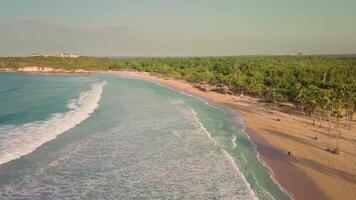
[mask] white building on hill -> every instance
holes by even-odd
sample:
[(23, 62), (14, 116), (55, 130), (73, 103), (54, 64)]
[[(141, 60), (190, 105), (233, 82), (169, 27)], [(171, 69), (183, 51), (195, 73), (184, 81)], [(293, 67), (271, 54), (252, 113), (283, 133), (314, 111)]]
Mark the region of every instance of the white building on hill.
[(71, 58), (77, 58), (81, 56), (79, 54), (67, 53), (61, 52), (57, 52), (59, 53), (32, 53), (31, 56), (34, 57), (40, 57), (38, 56), (45, 57), (56, 57)]

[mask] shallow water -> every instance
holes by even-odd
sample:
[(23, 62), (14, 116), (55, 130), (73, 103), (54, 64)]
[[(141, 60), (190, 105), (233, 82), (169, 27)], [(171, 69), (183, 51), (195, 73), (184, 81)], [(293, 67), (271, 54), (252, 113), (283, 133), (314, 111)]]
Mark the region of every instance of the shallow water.
[(0, 73), (0, 167), (0, 199), (178, 199), (287, 199), (287, 195), (283, 193), (273, 181), (267, 169), (259, 162), (251, 144), (242, 131), (243, 125), (235, 123), (223, 109), (216, 109), (195, 98), (184, 95), (147, 81), (128, 79), (112, 75), (30, 75), (11, 73)]

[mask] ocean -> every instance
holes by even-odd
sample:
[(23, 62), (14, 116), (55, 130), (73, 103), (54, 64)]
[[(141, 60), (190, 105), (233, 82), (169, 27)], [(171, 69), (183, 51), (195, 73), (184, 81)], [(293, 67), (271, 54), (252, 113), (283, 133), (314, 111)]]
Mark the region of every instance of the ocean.
[(122, 77), (112, 74), (92, 74), (88, 75), (0, 73), (0, 199), (243, 199), (290, 199), (274, 180), (269, 170), (260, 161), (254, 146), (244, 132), (243, 118), (233, 115), (228, 109), (148, 81)]

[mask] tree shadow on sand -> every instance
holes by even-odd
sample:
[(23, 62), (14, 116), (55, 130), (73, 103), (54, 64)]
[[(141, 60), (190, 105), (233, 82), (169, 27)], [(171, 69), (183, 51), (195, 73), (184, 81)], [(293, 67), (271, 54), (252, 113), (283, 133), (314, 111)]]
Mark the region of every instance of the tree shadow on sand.
[[(339, 136), (339, 140), (340, 139), (354, 143), (356, 143), (356, 139), (350, 138), (348, 138), (344, 137), (341, 133), (341, 136)], [(327, 137), (331, 137), (329, 138), (336, 137), (331, 133), (330, 133), (323, 131), (319, 130), (319, 134), (321, 134)], [(316, 130), (312, 129), (313, 132), (318, 133), (318, 130)], [(316, 127), (315, 127), (316, 129), (318, 128)]]
[[(268, 129), (264, 129), (262, 130), (266, 131), (271, 134), (290, 140), (306, 145), (322, 150), (326, 150), (328, 148), (332, 148), (330, 145), (319, 142), (314, 140), (310, 140), (303, 138), (292, 135), (287, 134), (279, 131)], [(306, 135), (305, 137), (307, 137)]]
[[(259, 145), (261, 149), (262, 148), (267, 149), (268, 151), (276, 153), (277, 155), (279, 154), (277, 157), (281, 157), (280, 162), (281, 161), (285, 161), (287, 156), (288, 158), (289, 157), (289, 161), (303, 166), (319, 172), (330, 176), (337, 177), (341, 178), (347, 181), (349, 181), (353, 183), (356, 183), (356, 175), (340, 170), (335, 169), (331, 167), (327, 166), (315, 161), (307, 159), (297, 157), (293, 155), (289, 156), (288, 157), (286, 153), (285, 154), (285, 156), (281, 156), (280, 154), (283, 154), (283, 152), (288, 152), (290, 150), (284, 150), (278, 149), (274, 147), (265, 145), (260, 143), (256, 143), (258, 148)], [(277, 131), (268, 129), (264, 129), (264, 130), (269, 132), (270, 133), (296, 142), (316, 148), (324, 150), (326, 149), (322, 147), (323, 145), (324, 144), (319, 145), (319, 146), (315, 144), (316, 142), (305, 139), (298, 137), (286, 134), (282, 132)]]
[(259, 116), (264, 117), (266, 116), (261, 113), (270, 114), (272, 114), (264, 109), (258, 108), (254, 108), (253, 106), (253, 108), (239, 105), (231, 103), (225, 103), (224, 105), (228, 106), (241, 112), (250, 113), (252, 113)]

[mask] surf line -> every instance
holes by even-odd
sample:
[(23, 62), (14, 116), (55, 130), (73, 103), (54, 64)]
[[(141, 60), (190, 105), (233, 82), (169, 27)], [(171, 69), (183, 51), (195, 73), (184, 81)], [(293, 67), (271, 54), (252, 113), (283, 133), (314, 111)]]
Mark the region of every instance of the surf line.
[(89, 90), (81, 92), (78, 98), (70, 100), (67, 104), (68, 112), (64, 113), (55, 113), (48, 119), (44, 121), (38, 121), (32, 122), (18, 126), (9, 126), (6, 128), (0, 129), (0, 135), (4, 135), (0, 141), (0, 165), (19, 158), (32, 152), (45, 143), (54, 139), (59, 135), (73, 128), (81, 123), (89, 117), (97, 108), (103, 92), (103, 88), (108, 83), (105, 81), (99, 81), (92, 84)]

